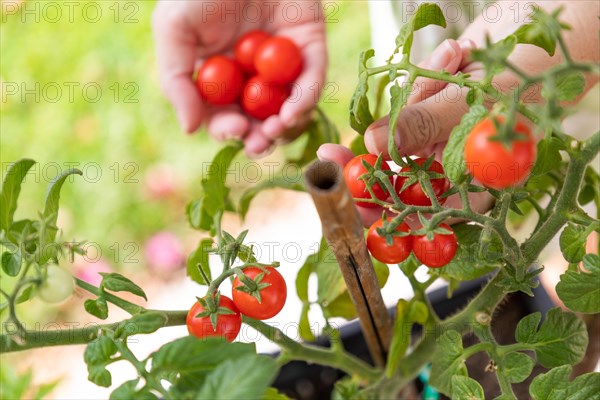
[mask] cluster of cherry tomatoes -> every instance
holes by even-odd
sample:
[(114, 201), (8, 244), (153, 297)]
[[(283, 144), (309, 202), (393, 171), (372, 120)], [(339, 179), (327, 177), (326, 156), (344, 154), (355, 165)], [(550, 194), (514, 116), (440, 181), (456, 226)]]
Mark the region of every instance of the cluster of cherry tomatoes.
[(243, 273), (250, 279), (258, 282), (260, 288), (258, 297), (239, 289), (246, 286), (236, 277), (233, 282), (232, 299), (223, 295), (218, 295), (217, 314), (216, 326), (212, 324), (210, 315), (198, 316), (205, 312), (205, 307), (197, 300), (187, 314), (186, 322), (189, 333), (201, 339), (212, 336), (223, 337), (232, 342), (240, 332), (242, 322), (241, 315), (245, 315), (251, 318), (262, 320), (271, 318), (278, 314), (284, 306), (287, 296), (287, 287), (284, 279), (278, 271), (271, 267), (262, 268), (250, 266), (243, 269)]
[(278, 36), (271, 36), (262, 30), (255, 30), (246, 33), (239, 38), (234, 47), (234, 59), (224, 55), (212, 56), (205, 61), (198, 71), (197, 84), (201, 97), (210, 104), (217, 105), (226, 105), (238, 102), (247, 115), (262, 121), (272, 115), (278, 114), (283, 103), (291, 95), (291, 85), (299, 76), (303, 67), (303, 61), (300, 49), (289, 38)]

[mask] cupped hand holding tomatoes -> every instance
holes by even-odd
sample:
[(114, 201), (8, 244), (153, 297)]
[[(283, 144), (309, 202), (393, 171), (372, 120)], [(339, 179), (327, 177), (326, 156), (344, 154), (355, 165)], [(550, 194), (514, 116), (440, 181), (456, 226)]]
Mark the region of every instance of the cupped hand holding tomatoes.
[[(441, 224), (434, 231), (432, 240), (428, 240), (427, 235), (415, 235), (413, 238), (413, 252), (419, 261), (428, 267), (433, 268), (440, 268), (448, 264), (454, 257), (458, 248), (457, 238), (451, 227), (446, 224)], [(436, 232), (436, 230), (443, 230), (449, 233)]]
[[(430, 199), (425, 192), (418, 181), (414, 182), (405, 188), (403, 187), (412, 179), (407, 176), (397, 176), (395, 184), (395, 188), (399, 195), (400, 200), (407, 205), (424, 206), (431, 206), (432, 204)], [(430, 183), (434, 193), (440, 204), (445, 204), (446, 198), (439, 197), (443, 194), (450, 188), (450, 181), (445, 177), (441, 178), (430, 178)], [(445, 173), (442, 165), (433, 159), (427, 171), (441, 174)], [(429, 160), (426, 158), (418, 158), (413, 161), (421, 167)], [(409, 165), (402, 168), (400, 172), (405, 173), (412, 171), (412, 167)]]
[(198, 314), (204, 314), (206, 310), (204, 306), (198, 301), (193, 304), (188, 313), (186, 319), (186, 323), (189, 333), (201, 339), (208, 337), (222, 337), (231, 342), (236, 338), (241, 328), (241, 317), (239, 311), (233, 301), (228, 297), (219, 294), (219, 302), (218, 307), (229, 309), (228, 313), (218, 314), (216, 325), (214, 328), (208, 315), (198, 316)]
[(275, 269), (271, 267), (266, 267), (264, 271), (257, 267), (250, 266), (243, 269), (244, 275), (255, 282), (257, 287), (255, 292), (250, 290), (237, 276), (233, 282), (232, 296), (235, 304), (241, 313), (251, 318), (262, 320), (271, 318), (278, 314), (284, 306), (287, 296), (287, 287), (284, 279), (280, 273)]
[[(510, 143), (509, 149), (500, 141), (493, 141), (492, 138), (498, 134), (496, 127), (491, 118), (486, 118), (474, 126), (467, 138), (464, 151), (464, 157), (467, 169), (471, 175), (485, 186), (499, 190), (517, 185), (527, 179), (533, 167), (536, 156), (536, 144), (529, 128), (521, 122), (516, 123), (512, 131), (520, 137)], [(496, 117), (497, 123), (503, 123), (504, 117)]]
[[(381, 236), (376, 230), (383, 227), (383, 220), (379, 219), (369, 229), (367, 235), (367, 247), (372, 256), (379, 261), (388, 264), (396, 264), (405, 260), (410, 254), (412, 250), (412, 238), (409, 226), (404, 222), (400, 223), (395, 230), (403, 235), (393, 236), (393, 241), (391, 246), (387, 244), (385, 236)], [(393, 218), (388, 218), (387, 223), (391, 222)]]
[[(363, 163), (363, 161), (372, 166), (376, 164), (378, 157), (371, 154), (363, 154), (355, 157), (346, 164), (343, 171), (345, 181), (353, 198), (364, 199), (372, 199), (371, 195), (367, 187), (365, 180), (359, 178), (368, 172)], [(370, 182), (372, 183), (371, 188), (376, 198), (380, 200), (387, 200), (388, 194), (384, 188), (373, 179)], [(372, 208), (377, 207), (377, 204), (366, 202), (356, 201), (356, 205), (361, 207)], [(381, 169), (389, 171), (390, 168), (386, 161), (382, 160)], [(389, 180), (392, 184), (392, 178), (390, 175)]]

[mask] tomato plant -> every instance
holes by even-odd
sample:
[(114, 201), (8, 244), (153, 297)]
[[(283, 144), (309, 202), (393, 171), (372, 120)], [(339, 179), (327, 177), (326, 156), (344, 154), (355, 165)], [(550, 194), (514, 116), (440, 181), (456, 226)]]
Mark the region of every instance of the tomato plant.
[(38, 288), (38, 296), (44, 301), (50, 303), (56, 303), (67, 299), (74, 292), (74, 280), (71, 274), (65, 269), (53, 264), (49, 264), (46, 268), (46, 278)]
[[(377, 230), (383, 227), (383, 220), (378, 220), (369, 227), (367, 235), (367, 247), (372, 256), (379, 261), (388, 264), (396, 264), (402, 262), (409, 256), (412, 250), (412, 239), (409, 226), (404, 221), (396, 227), (392, 242), (389, 246), (385, 235), (382, 236)], [(390, 222), (394, 219), (388, 218), (386, 222)]]
[[(510, 140), (507, 144), (493, 139), (499, 134), (492, 118), (486, 118), (474, 126), (467, 138), (464, 156), (469, 172), (484, 185), (496, 189), (502, 189), (522, 183), (529, 175), (533, 167), (536, 154), (536, 146), (535, 141), (528, 126), (521, 122), (517, 122), (511, 130), (516, 136), (515, 140)], [(501, 124), (503, 119), (498, 118), (496, 123)]]
[(264, 41), (256, 51), (254, 59), (255, 67), (259, 75), (268, 82), (284, 84), (292, 83), (297, 79), (301, 72), (303, 67), (303, 60), (301, 51), (293, 41), (287, 38), (278, 36), (274, 36)]
[[(426, 206), (431, 206), (431, 201), (419, 182), (415, 174), (409, 175), (409, 173), (414, 172), (412, 166), (408, 165), (401, 169), (400, 173), (395, 182), (395, 188), (399, 194), (399, 198), (407, 205)], [(441, 177), (430, 177), (430, 184), (437, 199), (440, 204), (445, 204), (446, 198), (439, 197), (443, 194), (450, 188), (450, 181), (444, 176), (444, 170), (441, 164), (435, 160), (429, 160), (425, 158), (418, 158), (413, 160), (416, 165), (421, 166), (425, 164), (430, 164), (426, 171), (441, 175)]]
[(278, 314), (285, 304), (287, 296), (287, 287), (284, 279), (280, 273), (275, 269), (271, 267), (267, 267), (264, 271), (256, 267), (250, 266), (243, 269), (243, 273), (252, 283), (248, 286), (241, 282), (239, 277), (235, 278), (232, 285), (233, 289), (232, 293), (233, 301), (242, 314), (246, 315), (251, 318), (262, 320), (271, 318)]
[(235, 58), (247, 74), (253, 75), (257, 73), (254, 61), (255, 55), (258, 48), (271, 36), (267, 33), (260, 30), (254, 30), (246, 33), (237, 40), (234, 49)]
[(413, 251), (418, 260), (425, 265), (431, 268), (440, 268), (448, 264), (455, 256), (457, 248), (457, 238), (451, 227), (446, 224), (441, 224), (435, 231), (425, 235), (415, 235), (413, 241)]
[(241, 102), (242, 107), (245, 112), (252, 117), (260, 120), (264, 120), (270, 116), (278, 114), (283, 104), (290, 94), (290, 88), (287, 86), (270, 82), (259, 76), (257, 76), (248, 80), (243, 90)]
[(202, 339), (212, 336), (217, 336), (226, 338), (230, 342), (236, 338), (241, 328), (242, 323), (240, 314), (234, 302), (226, 296), (220, 295), (216, 310), (213, 313), (217, 315), (212, 317), (215, 321), (214, 325), (211, 319), (211, 313), (207, 312), (206, 305), (201, 305), (201, 301), (206, 301), (205, 299), (195, 302), (190, 309), (186, 318), (186, 324), (190, 334)]
[(243, 84), (243, 75), (242, 70), (236, 61), (225, 56), (217, 55), (206, 59), (198, 71), (197, 80), (197, 85), (202, 98), (208, 102), (215, 105), (226, 105), (236, 102), (240, 95)]
[[(373, 181), (374, 177), (367, 177), (368, 171), (363, 162), (373, 167), (377, 164), (378, 157), (371, 154), (366, 154), (355, 157), (345, 165), (343, 173), (345, 181), (353, 198), (364, 199), (370, 199), (372, 198), (365, 180), (369, 181)], [(370, 188), (377, 199), (384, 200), (388, 197), (386, 190), (378, 183), (374, 183)], [(356, 205), (369, 208), (376, 207), (375, 203), (357, 201)], [(381, 169), (388, 172), (390, 169), (386, 161), (381, 161)], [(390, 177), (387, 179), (392, 183), (392, 178)]]

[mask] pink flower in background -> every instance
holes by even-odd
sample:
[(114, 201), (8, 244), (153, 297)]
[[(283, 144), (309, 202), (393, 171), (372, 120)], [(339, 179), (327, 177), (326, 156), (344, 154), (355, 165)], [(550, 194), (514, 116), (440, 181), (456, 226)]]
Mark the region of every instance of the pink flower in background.
[(95, 286), (99, 286), (102, 280), (102, 276), (98, 273), (103, 272), (109, 273), (113, 271), (112, 266), (102, 259), (95, 261), (88, 260), (83, 257), (78, 257), (74, 262), (75, 273), (78, 278)]
[(148, 194), (150, 198), (156, 199), (160, 199), (168, 197), (178, 192), (181, 188), (181, 181), (177, 173), (176, 169), (169, 165), (165, 164), (156, 164), (148, 169), (144, 178), (145, 190)]
[(175, 270), (184, 265), (185, 257), (183, 247), (179, 240), (174, 234), (167, 232), (159, 232), (147, 240), (144, 246), (144, 249), (146, 260), (149, 266), (155, 269), (168, 271)]

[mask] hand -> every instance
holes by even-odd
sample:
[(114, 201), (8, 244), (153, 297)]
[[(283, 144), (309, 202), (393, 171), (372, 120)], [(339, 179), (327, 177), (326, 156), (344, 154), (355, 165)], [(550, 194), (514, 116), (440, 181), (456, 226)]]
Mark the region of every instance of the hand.
[[(452, 128), (459, 123), (461, 116), (468, 110), (463, 91), (456, 86), (448, 87), (445, 82), (430, 79), (420, 78), (415, 81), (414, 90), (408, 100), (408, 104), (400, 114), (396, 136), (396, 142), (401, 155), (416, 155), (428, 157), (435, 152), (437, 160), (441, 162), (441, 156)], [(429, 58), (419, 64), (421, 67), (436, 70), (444, 70), (453, 74), (460, 71), (477, 76), (479, 70), (477, 65), (469, 63), (468, 58), (469, 51), (475, 46), (471, 40), (454, 41), (450, 39), (445, 41), (433, 51)], [(389, 118), (383, 118), (373, 123), (366, 131), (364, 141), (369, 153), (388, 155), (387, 143)], [(332, 161), (343, 166), (355, 156), (349, 149), (339, 145), (325, 144), (320, 147), (317, 153), (319, 159)], [(488, 193), (470, 193), (471, 205), (475, 211), (483, 211), (489, 208), (494, 200)], [(371, 208), (357, 207), (365, 226), (370, 226), (375, 220), (380, 219), (383, 211), (381, 207)], [(462, 207), (458, 195), (450, 196), (445, 206), (457, 208)], [(418, 225), (415, 221), (407, 220), (409, 224)]]
[[(293, 139), (302, 129), (302, 125), (309, 121), (311, 111), (318, 100), (325, 77), (327, 58), (324, 23), (321, 6), (318, 1), (280, 1), (276, 3), (262, 3), (239, 1), (170, 1), (160, 0), (154, 10), (152, 21), (162, 90), (175, 109), (179, 123), (184, 131), (191, 133), (204, 124), (211, 135), (219, 140), (232, 138), (243, 139), (247, 153), (254, 157), (266, 151), (277, 141)], [(283, 105), (279, 114), (262, 121), (257, 121), (245, 115), (239, 106), (213, 107), (203, 102), (192, 79), (193, 74), (203, 59), (215, 54), (230, 53), (238, 37), (253, 29), (261, 29), (273, 35), (286, 36), (295, 42), (301, 50), (304, 58), (304, 70), (295, 83), (292, 95)]]

